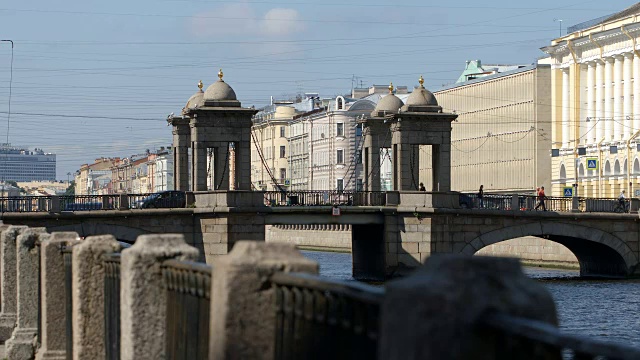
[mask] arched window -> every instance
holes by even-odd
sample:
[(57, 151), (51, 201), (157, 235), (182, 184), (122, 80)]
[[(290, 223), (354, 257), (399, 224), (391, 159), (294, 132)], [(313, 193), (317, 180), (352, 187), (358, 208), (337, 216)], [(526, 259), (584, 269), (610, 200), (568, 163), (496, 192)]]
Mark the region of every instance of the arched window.
[(614, 165), (614, 175), (619, 175), (621, 172), (620, 164), (618, 160), (616, 158)]
[(344, 109), (344, 98), (342, 96), (338, 96), (336, 99), (336, 110), (340, 110)]
[(605, 164), (604, 173), (604, 175), (611, 175), (611, 166), (609, 160), (607, 160)]
[(579, 168), (579, 177), (584, 177), (585, 175), (585, 169), (584, 164), (580, 163)]
[(633, 173), (636, 174), (640, 173), (640, 162), (637, 158), (634, 160)]
[(566, 179), (566, 170), (564, 164), (562, 164), (560, 168), (560, 172), (559, 177), (561, 179)]
[(625, 174), (627, 174), (628, 170), (628, 163), (627, 159), (625, 159), (623, 165), (622, 173)]

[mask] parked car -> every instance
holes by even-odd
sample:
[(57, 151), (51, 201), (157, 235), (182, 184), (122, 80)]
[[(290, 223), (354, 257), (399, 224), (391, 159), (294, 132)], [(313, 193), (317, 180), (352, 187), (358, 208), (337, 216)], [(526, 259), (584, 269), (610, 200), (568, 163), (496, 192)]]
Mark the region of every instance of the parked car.
[(186, 207), (186, 193), (183, 191), (162, 191), (164, 192), (155, 193), (149, 196), (143, 200), (141, 204), (138, 205), (139, 208), (182, 208)]

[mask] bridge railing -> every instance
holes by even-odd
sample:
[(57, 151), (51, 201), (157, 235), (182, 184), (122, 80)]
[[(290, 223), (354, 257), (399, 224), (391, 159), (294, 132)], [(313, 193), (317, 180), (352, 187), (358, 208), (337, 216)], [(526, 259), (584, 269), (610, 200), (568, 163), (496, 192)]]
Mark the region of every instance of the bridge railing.
[(275, 291), (276, 330), (275, 359), (321, 359), (352, 358), (373, 359), (377, 358), (380, 305), (384, 295), (384, 289), (354, 282), (350, 283), (330, 280), (317, 276), (300, 273), (285, 273), (279, 272), (271, 276), (271, 282)]
[(104, 254), (104, 296), (105, 344), (106, 360), (120, 360), (120, 267), (121, 253)]
[(51, 210), (51, 196), (21, 196), (19, 197), (4, 197), (0, 198), (0, 212), (46, 212)]
[(67, 195), (59, 197), (60, 207), (60, 211), (80, 211), (103, 210), (115, 210), (120, 208), (120, 195), (116, 194), (110, 194), (108, 195)]
[(204, 360), (209, 358), (210, 297), (212, 268), (206, 264), (188, 261), (166, 260), (161, 267), (167, 295), (166, 324), (166, 335), (165, 339), (167, 359), (184, 360)]
[[(533, 348), (537, 345), (553, 354), (561, 353), (564, 359), (640, 359), (640, 350), (635, 348), (620, 344), (604, 342), (599, 340), (572, 335), (563, 332), (556, 327), (544, 322), (525, 318), (496, 313), (490, 313), (479, 319), (482, 325), (491, 329), (497, 334), (495, 345), (499, 354), (512, 354), (514, 350), (513, 345), (524, 346), (529, 345)], [(521, 340), (517, 342), (513, 340)]]

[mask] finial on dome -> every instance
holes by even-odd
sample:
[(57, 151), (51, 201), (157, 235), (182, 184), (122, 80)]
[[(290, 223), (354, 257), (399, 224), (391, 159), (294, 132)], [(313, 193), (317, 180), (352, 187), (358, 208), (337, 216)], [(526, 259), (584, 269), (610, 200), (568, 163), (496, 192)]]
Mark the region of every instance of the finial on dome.
[(425, 87), (423, 86), (424, 82), (424, 79), (422, 75), (420, 75), (419, 82), (421, 87)]
[(224, 73), (223, 73), (221, 68), (220, 67), (218, 74), (217, 74), (220, 80), (223, 81), (222, 79), (224, 75)]
[(392, 94), (394, 89), (393, 83), (391, 81), (390, 84), (388, 88), (389, 89), (389, 93)]
[(202, 90), (204, 84), (203, 83), (201, 79), (198, 83), (198, 85), (197, 85), (200, 90)]

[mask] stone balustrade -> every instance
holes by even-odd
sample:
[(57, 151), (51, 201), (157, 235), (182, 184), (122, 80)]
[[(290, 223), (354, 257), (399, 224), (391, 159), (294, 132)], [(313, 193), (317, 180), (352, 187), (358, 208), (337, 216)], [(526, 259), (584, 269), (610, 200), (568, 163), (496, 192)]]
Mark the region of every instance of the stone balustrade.
[[(317, 276), (318, 264), (300, 254), (293, 245), (240, 240), (227, 256), (220, 258), (213, 267), (193, 261), (199, 257), (198, 250), (186, 243), (182, 235), (141, 235), (133, 246), (126, 248), (111, 235), (94, 236), (81, 240), (75, 232), (47, 234), (44, 229), (1, 225), (0, 230), (0, 272), (1, 290), (0, 336), (4, 336), (7, 358), (11, 360), (50, 359), (266, 359), (318, 357), (322, 354), (339, 354), (344, 358), (358, 358), (357, 354), (369, 354), (368, 358), (389, 359), (436, 358), (440, 359), (495, 358), (502, 354), (512, 358), (560, 359), (561, 350), (578, 346), (582, 353), (626, 359), (640, 358), (640, 351), (631, 348), (560, 336), (554, 302), (545, 288), (522, 273), (516, 260), (454, 255), (435, 256), (427, 259), (426, 265), (407, 278), (388, 282), (384, 288), (349, 282), (334, 281)], [(509, 333), (511, 326), (541, 329), (545, 336), (530, 337)]]

